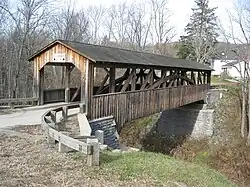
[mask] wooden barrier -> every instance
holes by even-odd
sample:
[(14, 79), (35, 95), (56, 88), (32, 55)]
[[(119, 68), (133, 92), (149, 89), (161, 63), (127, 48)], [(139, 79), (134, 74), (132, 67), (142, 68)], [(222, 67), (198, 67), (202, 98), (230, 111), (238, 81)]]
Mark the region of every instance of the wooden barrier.
[(144, 117), (166, 110), (166, 109), (175, 108), (198, 101), (206, 99), (206, 94), (209, 89), (209, 85), (190, 85), (186, 86), (180, 86), (176, 87), (155, 89), (147, 90), (113, 93), (109, 94), (97, 95), (93, 96), (92, 101), (92, 106), (90, 116), (91, 119), (94, 119), (112, 115), (114, 116), (118, 124), (118, 130), (120, 131), (123, 124), (137, 118)]
[(60, 126), (58, 126), (57, 119), (57, 112), (62, 112), (63, 119), (64, 121), (67, 119), (68, 115), (68, 109), (71, 109), (79, 107), (78, 103), (73, 105), (70, 105), (56, 108), (52, 110), (45, 113), (42, 117), (42, 128), (46, 135), (47, 141), (50, 144), (54, 144), (57, 140), (59, 144), (59, 150), (60, 152), (64, 152), (69, 148), (83, 153), (87, 155), (87, 165), (92, 166), (98, 166), (99, 164), (99, 156), (100, 146), (99, 142), (104, 140), (101, 139), (103, 134), (99, 132), (97, 137), (94, 136), (76, 137), (71, 136), (69, 132), (60, 131)]
[(14, 108), (16, 104), (17, 105), (34, 105), (38, 102), (38, 98), (10, 98), (6, 99), (0, 99), (0, 105), (7, 106), (11, 106), (9, 107)]

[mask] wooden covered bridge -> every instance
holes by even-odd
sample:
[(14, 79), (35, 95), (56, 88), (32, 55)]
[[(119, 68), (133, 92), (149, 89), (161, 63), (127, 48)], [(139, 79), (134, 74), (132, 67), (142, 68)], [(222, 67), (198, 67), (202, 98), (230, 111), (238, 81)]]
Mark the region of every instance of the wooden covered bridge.
[[(62, 40), (56, 40), (45, 47), (30, 57), (29, 61), (33, 61), (34, 65), (34, 86), (33, 88), (34, 98), (39, 98), (39, 104), (41, 105), (52, 100), (70, 102), (75, 100), (78, 96), (80, 102), (85, 103), (88, 117), (89, 119), (93, 119), (113, 115), (117, 122), (119, 130), (124, 123), (134, 119), (150, 115), (170, 108), (174, 108), (198, 101), (204, 100), (209, 89), (212, 69), (209, 67), (198, 63), (180, 59), (172, 58), (166, 56), (122, 49)], [(44, 90), (44, 67), (49, 65), (65, 67), (66, 75), (65, 88), (54, 90)], [(80, 72), (80, 80), (78, 88), (71, 88), (71, 71), (76, 67)], [(102, 78), (102, 82), (96, 85), (95, 80), (99, 76), (96, 72), (97, 69), (102, 69), (105, 74)]]

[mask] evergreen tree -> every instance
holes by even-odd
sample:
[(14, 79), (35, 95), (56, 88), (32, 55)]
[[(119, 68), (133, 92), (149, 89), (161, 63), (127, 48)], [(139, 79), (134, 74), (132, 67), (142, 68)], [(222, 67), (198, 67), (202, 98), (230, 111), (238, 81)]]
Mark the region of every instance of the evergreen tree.
[(217, 37), (219, 36), (218, 31), (217, 21), (217, 17), (215, 14), (215, 10), (218, 8), (209, 8), (208, 6), (209, 0), (195, 0), (196, 6), (195, 8), (192, 8), (193, 13), (190, 18), (190, 22), (187, 25), (185, 29), (186, 35), (181, 37), (181, 43), (177, 54), (179, 58), (189, 59), (194, 60), (194, 58), (197, 62), (205, 64), (209, 62), (210, 58), (214, 56), (215, 50), (215, 46), (217, 42)]
[(177, 55), (179, 58), (184, 59), (192, 60), (196, 60), (195, 57), (194, 49), (192, 45), (192, 43), (188, 42), (190, 41), (186, 39), (188, 38), (184, 36), (181, 36), (180, 43), (176, 45), (177, 51), (178, 49)]

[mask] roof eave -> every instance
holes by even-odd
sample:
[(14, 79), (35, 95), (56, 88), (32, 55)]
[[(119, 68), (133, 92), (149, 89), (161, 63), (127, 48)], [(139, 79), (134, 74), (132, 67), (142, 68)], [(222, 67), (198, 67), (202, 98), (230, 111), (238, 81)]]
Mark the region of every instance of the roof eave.
[(58, 42), (58, 40), (54, 40), (54, 41), (45, 46), (41, 49), (32, 55), (26, 60), (31, 61), (35, 58), (35, 57), (42, 53), (43, 51), (52, 46), (57, 42)]
[(88, 59), (92, 61), (92, 62), (96, 62), (93, 58), (89, 57), (88, 56), (73, 48), (67, 44), (62, 41), (64, 40), (54, 40), (54, 41), (44, 47), (37, 52), (27, 59), (28, 61), (32, 61), (35, 57), (39, 55), (44, 51), (57, 43), (58, 43), (65, 46), (66, 47), (77, 53), (82, 56), (83, 56)]

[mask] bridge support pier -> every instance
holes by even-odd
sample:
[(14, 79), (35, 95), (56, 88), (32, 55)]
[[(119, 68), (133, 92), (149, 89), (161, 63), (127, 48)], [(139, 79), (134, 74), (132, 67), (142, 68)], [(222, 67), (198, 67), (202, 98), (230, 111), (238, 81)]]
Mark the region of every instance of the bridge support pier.
[(214, 129), (214, 109), (209, 108), (208, 109), (206, 104), (194, 104), (196, 103), (188, 105), (181, 107), (167, 110), (162, 112), (156, 128), (158, 133), (165, 136), (168, 136), (173, 135), (178, 136), (182, 136), (191, 135), (192, 138), (199, 138), (210, 137), (213, 135)]

